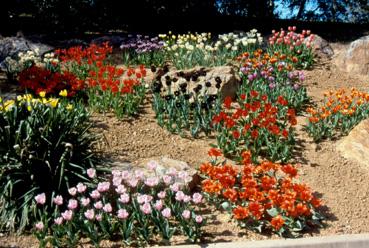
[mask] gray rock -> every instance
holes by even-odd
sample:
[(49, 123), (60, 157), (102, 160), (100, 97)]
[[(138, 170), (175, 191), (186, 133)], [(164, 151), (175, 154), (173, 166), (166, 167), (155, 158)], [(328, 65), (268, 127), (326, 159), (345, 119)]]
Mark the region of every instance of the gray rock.
[(348, 71), (349, 71), (363, 75), (369, 75), (369, 35), (368, 35), (352, 42), (350, 45), (343, 58), (344, 68)]
[(39, 50), (39, 54), (43, 54), (54, 49), (50, 46), (45, 44), (39, 43), (35, 43), (22, 37), (6, 37), (1, 39), (0, 40), (0, 63), (8, 56), (12, 57), (16, 56), (19, 52), (26, 52), (26, 51), (38, 49)]
[(91, 43), (97, 44), (101, 44), (105, 42), (108, 42), (111, 46), (115, 47), (119, 47), (122, 43), (124, 40), (124, 38), (119, 36), (104, 36), (96, 38), (92, 40), (91, 39)]
[[(194, 189), (200, 182), (200, 178), (195, 169), (191, 167), (185, 162), (169, 158), (165, 156), (156, 157), (141, 159), (132, 163), (123, 161), (116, 161), (108, 163), (108, 167), (112, 170), (117, 170), (121, 171), (126, 170), (132, 172), (136, 170), (143, 170), (145, 177), (157, 176), (161, 177), (167, 173), (169, 169), (174, 169), (177, 171), (183, 171), (187, 172), (189, 177), (192, 177), (192, 181), (189, 184), (190, 189)], [(149, 169), (147, 165), (150, 162), (156, 162), (157, 166), (155, 170)], [(178, 183), (184, 183), (180, 179), (176, 179)]]
[[(317, 35), (315, 35), (314, 39), (311, 43), (311, 46), (313, 50), (314, 55), (315, 55), (318, 57), (324, 57), (331, 58), (334, 54), (334, 52), (332, 48), (329, 43), (324, 39), (321, 37)], [(305, 38), (308, 39), (310, 38)]]

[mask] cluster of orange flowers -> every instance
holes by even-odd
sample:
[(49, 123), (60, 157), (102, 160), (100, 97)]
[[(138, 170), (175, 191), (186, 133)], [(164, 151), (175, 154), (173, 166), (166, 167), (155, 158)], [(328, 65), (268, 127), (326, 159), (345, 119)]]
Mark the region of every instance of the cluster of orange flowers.
[(308, 108), (307, 111), (310, 115), (309, 120), (312, 123), (316, 123), (338, 113), (340, 113), (345, 116), (351, 116), (357, 112), (358, 107), (364, 104), (369, 104), (369, 93), (359, 91), (353, 87), (348, 93), (345, 89), (340, 89), (335, 92), (331, 91), (324, 93), (326, 99), (325, 104), (320, 109)]
[[(251, 162), (251, 153), (247, 151), (242, 153), (243, 167), (239, 169), (234, 166), (226, 164), (204, 163), (199, 167), (200, 171), (206, 178), (202, 183), (202, 190), (207, 193), (215, 197), (225, 199), (232, 204), (232, 209), (233, 217), (240, 221), (245, 220), (252, 221), (267, 220), (274, 229), (278, 231), (284, 224), (284, 215), (293, 218), (310, 217), (315, 208), (321, 206), (321, 200), (313, 196), (311, 190), (307, 185), (296, 182), (295, 178), (298, 176), (296, 167), (290, 164), (284, 165), (267, 161), (262, 162), (260, 165), (256, 165)], [(220, 152), (214, 148), (209, 151), (209, 156), (221, 156)], [(275, 216), (270, 216), (266, 210), (276, 208), (279, 213)]]
[[(261, 49), (257, 49), (251, 54), (248, 52), (246, 52), (237, 57), (236, 60), (243, 63), (246, 67), (248, 63), (251, 64), (254, 69), (264, 67), (270, 65), (277, 65), (278, 72), (284, 69), (288, 70), (289, 71), (293, 70), (293, 66), (292, 63), (297, 63), (299, 59), (295, 56), (289, 56), (276, 51), (277, 52), (271, 53), (263, 52), (263, 50)], [(287, 62), (285, 63), (278, 63), (280, 62)]]

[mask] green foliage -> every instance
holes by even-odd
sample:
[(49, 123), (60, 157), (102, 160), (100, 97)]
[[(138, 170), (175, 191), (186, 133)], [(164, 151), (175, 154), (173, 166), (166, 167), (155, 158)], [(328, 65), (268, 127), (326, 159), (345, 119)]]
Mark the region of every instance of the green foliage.
[(34, 196), (41, 192), (45, 192), (48, 200), (55, 193), (66, 195), (69, 185), (74, 185), (76, 181), (83, 181), (87, 180), (83, 175), (85, 169), (93, 166), (94, 159), (91, 150), (91, 146), (95, 138), (89, 131), (91, 125), (89, 121), (89, 113), (79, 104), (73, 105), (61, 102), (56, 99), (44, 104), (28, 96), (27, 100), (19, 100), (4, 104), (0, 103), (4, 111), (0, 111), (0, 229), (10, 231), (22, 231), (33, 222), (33, 202)]

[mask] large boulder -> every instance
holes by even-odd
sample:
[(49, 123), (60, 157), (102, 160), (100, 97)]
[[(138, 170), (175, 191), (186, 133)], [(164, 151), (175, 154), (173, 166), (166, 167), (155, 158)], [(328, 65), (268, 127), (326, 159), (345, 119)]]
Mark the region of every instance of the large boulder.
[(54, 49), (50, 46), (45, 44), (39, 43), (35, 43), (25, 38), (21, 37), (6, 37), (0, 39), (0, 64), (7, 56), (12, 57), (16, 56), (19, 52), (25, 52), (31, 50), (35, 51), (38, 50), (39, 54), (43, 54)]
[(172, 92), (180, 90), (180, 85), (184, 83), (188, 84), (187, 88), (191, 93), (198, 85), (202, 85), (200, 92), (202, 95), (206, 90), (208, 94), (216, 94), (218, 90), (217, 83), (219, 88), (221, 97), (223, 99), (228, 96), (235, 98), (238, 89), (240, 85), (241, 80), (237, 71), (231, 66), (219, 66), (217, 67), (208, 68), (202, 67), (196, 67), (192, 69), (184, 70), (170, 70), (165, 73), (159, 73), (162, 71), (160, 69), (157, 73), (156, 80), (163, 85), (163, 95), (167, 94), (168, 88), (166, 85), (169, 78), (171, 82), (171, 90)]
[(342, 69), (348, 72), (363, 75), (369, 75), (369, 35), (351, 42), (347, 50), (341, 54), (337, 60), (337, 65)]
[(92, 39), (91, 42), (92, 43), (97, 44), (99, 45), (103, 43), (108, 42), (109, 44), (110, 45), (114, 47), (119, 47), (122, 43), (124, 40), (124, 38), (123, 37), (114, 35), (109, 35), (111, 36), (104, 36)]
[(344, 137), (337, 145), (337, 149), (341, 154), (346, 159), (355, 161), (361, 164), (369, 170), (369, 155), (368, 157), (369, 151), (369, 119), (365, 119), (350, 132), (348, 136)]
[[(334, 52), (332, 48), (329, 43), (324, 39), (321, 37), (317, 35), (314, 35), (314, 37), (313, 41), (310, 42), (313, 50), (314, 55), (321, 58), (331, 58), (334, 54)], [(310, 38), (305, 38), (308, 39)]]

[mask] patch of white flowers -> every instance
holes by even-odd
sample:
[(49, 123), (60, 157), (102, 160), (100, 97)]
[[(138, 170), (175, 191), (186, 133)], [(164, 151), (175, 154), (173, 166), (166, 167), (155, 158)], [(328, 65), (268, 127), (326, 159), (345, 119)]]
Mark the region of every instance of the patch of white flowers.
[(39, 52), (38, 48), (24, 52), (19, 52), (15, 58), (10, 57), (6, 57), (4, 62), (3, 64), (5, 67), (8, 73), (11, 74), (15, 75), (24, 70), (34, 65), (41, 67), (45, 67), (49, 64), (55, 64), (59, 63), (59, 61), (54, 53), (47, 53), (42, 57)]
[(253, 29), (248, 32), (238, 33), (230, 33), (219, 35), (216, 41), (211, 41), (211, 33), (200, 33), (191, 34), (193, 33), (175, 35), (170, 32), (167, 34), (159, 34), (158, 37), (164, 41), (164, 48), (169, 52), (178, 52), (178, 50), (187, 50), (183, 52), (198, 50), (200, 50), (203, 52), (216, 52), (220, 50), (228, 50), (234, 52), (241, 52), (250, 45), (255, 45), (260, 44), (264, 41), (260, 33), (258, 33), (256, 29)]

